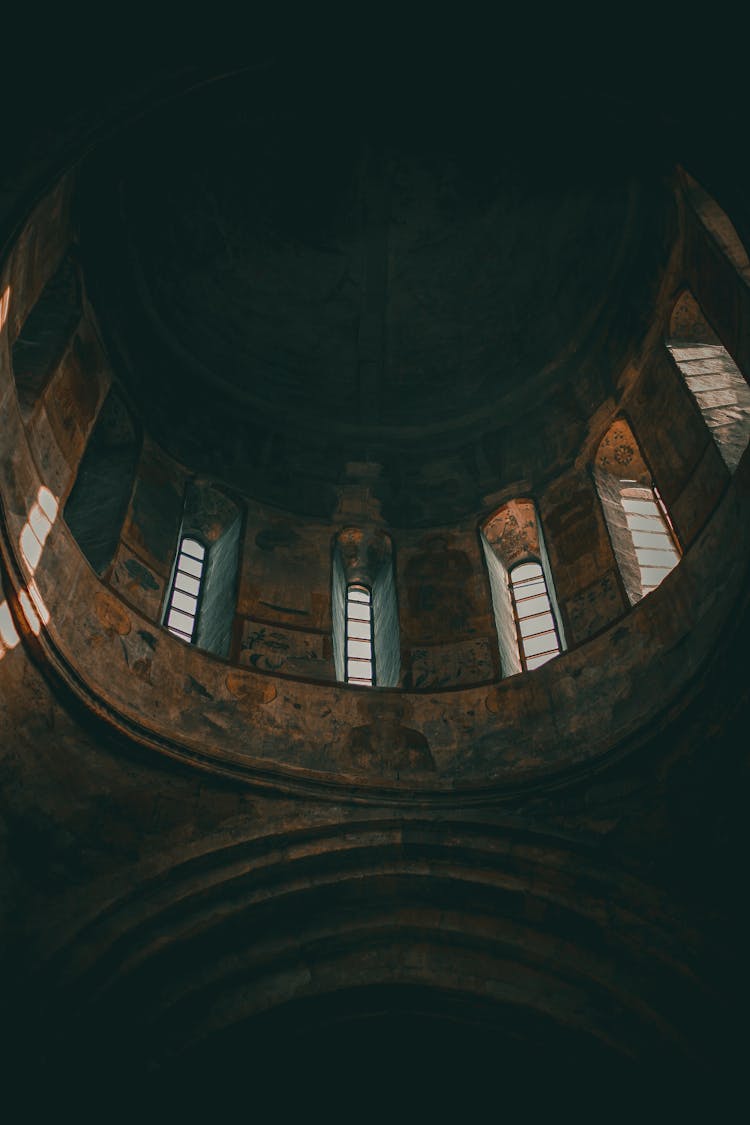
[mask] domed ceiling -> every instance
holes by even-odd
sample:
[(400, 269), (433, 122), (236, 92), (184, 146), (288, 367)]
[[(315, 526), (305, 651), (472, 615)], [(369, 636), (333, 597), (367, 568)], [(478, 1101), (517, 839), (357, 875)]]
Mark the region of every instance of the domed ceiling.
[(665, 160), (647, 139), (585, 117), (580, 106), (564, 103), (522, 113), (507, 99), (482, 107), (386, 99), (374, 107), (327, 87), (306, 89), (274, 69), (218, 82), (154, 110), (91, 156), (81, 176), (81, 234), (88, 286), (119, 375), (149, 430), (179, 460), (259, 498), (310, 514), (330, 516), (348, 463), (376, 462), (383, 513), (392, 523), (440, 523), (479, 509), (483, 494), (513, 480), (543, 476), (554, 457), (573, 458), (590, 414), (609, 392), (611, 376), (643, 334), (676, 225)]

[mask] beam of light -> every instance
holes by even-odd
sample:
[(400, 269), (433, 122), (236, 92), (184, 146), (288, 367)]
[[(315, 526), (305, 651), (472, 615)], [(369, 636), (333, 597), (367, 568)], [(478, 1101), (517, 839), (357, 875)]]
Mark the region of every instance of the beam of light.
[(50, 490), (50, 489), (43, 485), (39, 489), (37, 499), (39, 506), (47, 517), (51, 524), (55, 522), (59, 508), (58, 502)]
[(50, 620), (50, 613), (34, 580), (28, 584), (28, 592), (40, 619), (44, 625), (48, 625)]
[(51, 522), (38, 503), (35, 503), (32, 507), (28, 521), (38, 540), (43, 547), (51, 528)]
[(59, 510), (58, 502), (50, 490), (45, 486), (41, 486), (38, 491), (37, 499), (32, 506), (27, 520), (22, 529), (19, 539), (19, 543), (23, 559), (32, 576), (38, 567), (44, 546)]
[[(49, 625), (50, 613), (33, 578), (40, 561), (45, 544), (59, 511), (59, 504), (51, 490), (42, 484), (38, 491), (36, 500), (32, 506), (19, 538), (19, 543), (22, 557), (32, 577), (26, 590), (22, 590), (19, 595), (19, 603), (31, 631), (38, 636), (42, 625)], [(7, 601), (0, 603), (0, 659), (4, 658), (5, 653), (17, 645), (20, 639), (11, 617)], [(10, 289), (6, 289), (3, 300), (7, 297)]]
[(19, 602), (24, 615), (29, 626), (34, 635), (38, 636), (41, 629), (41, 624), (38, 616), (33, 606), (26, 590), (22, 590), (19, 595)]
[(41, 557), (42, 551), (42, 545), (33, 530), (30, 524), (27, 522), (22, 529), (19, 542), (22, 555), (25, 562), (30, 572), (34, 573)]
[(8, 313), (11, 289), (8, 285), (0, 298), (0, 332), (4, 328), (7, 318)]

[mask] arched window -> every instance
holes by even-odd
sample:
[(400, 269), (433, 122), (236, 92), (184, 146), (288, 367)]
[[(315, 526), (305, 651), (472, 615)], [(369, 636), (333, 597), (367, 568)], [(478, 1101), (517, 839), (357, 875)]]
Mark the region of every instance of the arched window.
[(550, 601), (544, 573), (540, 561), (528, 561), (514, 565), (509, 574), (511, 596), (518, 637), (519, 652), (524, 670), (533, 670), (561, 653), (557, 626)]
[(392, 544), (388, 535), (379, 528), (348, 527), (338, 533), (333, 544), (332, 571), (332, 644), (336, 677), (341, 682), (370, 687), (390, 687), (398, 685), (400, 677), (400, 636)]
[(371, 686), (375, 683), (372, 596), (370, 589), (364, 585), (352, 582), (347, 588), (346, 613), (346, 682)]
[(205, 547), (195, 538), (184, 536), (181, 540), (168, 599), (165, 617), (165, 624), (169, 631), (191, 644), (194, 640), (201, 600), (204, 572), (207, 559)]
[(231, 650), (235, 619), (242, 521), (242, 514), (237, 504), (228, 496), (205, 480), (196, 479), (188, 482), (185, 491), (182, 519), (174, 568), (165, 604), (162, 622), (174, 634), (204, 650), (221, 657), (229, 657)]
[(675, 304), (671, 319), (667, 346), (710, 431), (717, 448), (730, 472), (735, 472), (750, 437), (750, 388), (734, 361), (706, 320), (700, 308), (690, 292), (685, 290)]
[(609, 429), (600, 443), (595, 462), (594, 475), (614, 551), (629, 601), (634, 604), (656, 588), (679, 562), (680, 554), (677, 537), (666, 507), (650, 474), (631, 428), (624, 419), (618, 419)]
[(565, 646), (546, 548), (534, 502), (529, 499), (518, 499), (505, 504), (484, 523), (480, 535), (487, 565), (503, 676), (509, 676), (522, 671), (533, 670), (560, 654)]
[(750, 260), (743, 244), (730, 219), (718, 204), (690, 174), (683, 170), (683, 181), (687, 198), (704, 226), (745, 281), (750, 284)]
[(620, 496), (640, 572), (642, 597), (656, 588), (678, 563), (679, 558), (674, 531), (665, 506), (654, 484), (644, 485), (628, 478), (620, 478)]

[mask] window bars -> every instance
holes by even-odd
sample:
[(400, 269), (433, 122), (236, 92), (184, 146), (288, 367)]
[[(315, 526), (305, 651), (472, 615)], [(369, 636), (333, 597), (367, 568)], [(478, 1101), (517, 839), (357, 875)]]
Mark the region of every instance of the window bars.
[(347, 587), (346, 598), (346, 682), (360, 685), (373, 686), (375, 682), (374, 665), (372, 593), (369, 588), (360, 584), (351, 584)]
[(206, 557), (206, 548), (194, 538), (183, 537), (181, 541), (173, 578), (165, 619), (168, 630), (189, 643), (193, 643), (199, 608)]
[(517, 565), (509, 572), (510, 587), (519, 645), (519, 652), (524, 670), (531, 670), (545, 663), (560, 653), (560, 641), (543, 571), (539, 562), (529, 561)]
[(620, 496), (639, 566), (643, 597), (655, 589), (679, 562), (679, 554), (673, 529), (665, 506), (655, 486), (638, 485), (635, 481), (620, 479)]

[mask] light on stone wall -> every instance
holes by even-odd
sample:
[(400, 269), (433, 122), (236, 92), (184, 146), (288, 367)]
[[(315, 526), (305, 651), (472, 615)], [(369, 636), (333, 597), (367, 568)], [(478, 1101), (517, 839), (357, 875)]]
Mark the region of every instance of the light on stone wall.
[(49, 624), (50, 618), (50, 614), (34, 580), (28, 584), (28, 592), (39, 617), (44, 625)]
[(42, 544), (28, 521), (22, 529), (19, 541), (22, 556), (28, 568), (32, 574), (35, 572), (42, 554)]
[(0, 332), (6, 324), (9, 305), (11, 291), (10, 286), (7, 286), (0, 298)]
[(49, 520), (51, 524), (55, 521), (59, 508), (58, 502), (50, 490), (45, 486), (40, 486), (38, 493), (37, 501), (40, 507)]
[(41, 629), (41, 624), (38, 616), (32, 604), (27, 591), (23, 589), (19, 595), (19, 602), (24, 615), (30, 628), (34, 635), (38, 636)]
[(39, 488), (36, 502), (32, 505), (27, 522), (23, 526), (19, 540), (20, 547), (23, 558), (32, 575), (37, 569), (45, 543), (58, 512), (59, 506), (51, 491), (44, 485)]
[(0, 605), (0, 660), (4, 656), (6, 651), (13, 649), (19, 642), (20, 638), (13, 621), (7, 601), (3, 601)]
[[(24, 563), (32, 576), (26, 588), (19, 593), (19, 603), (30, 629), (35, 635), (39, 635), (42, 626), (50, 622), (50, 613), (33, 578), (39, 564), (45, 544), (59, 510), (58, 502), (47, 486), (41, 486), (19, 538), (19, 544)], [(0, 658), (20, 641), (11, 617), (7, 602), (3, 602), (0, 608)]]

